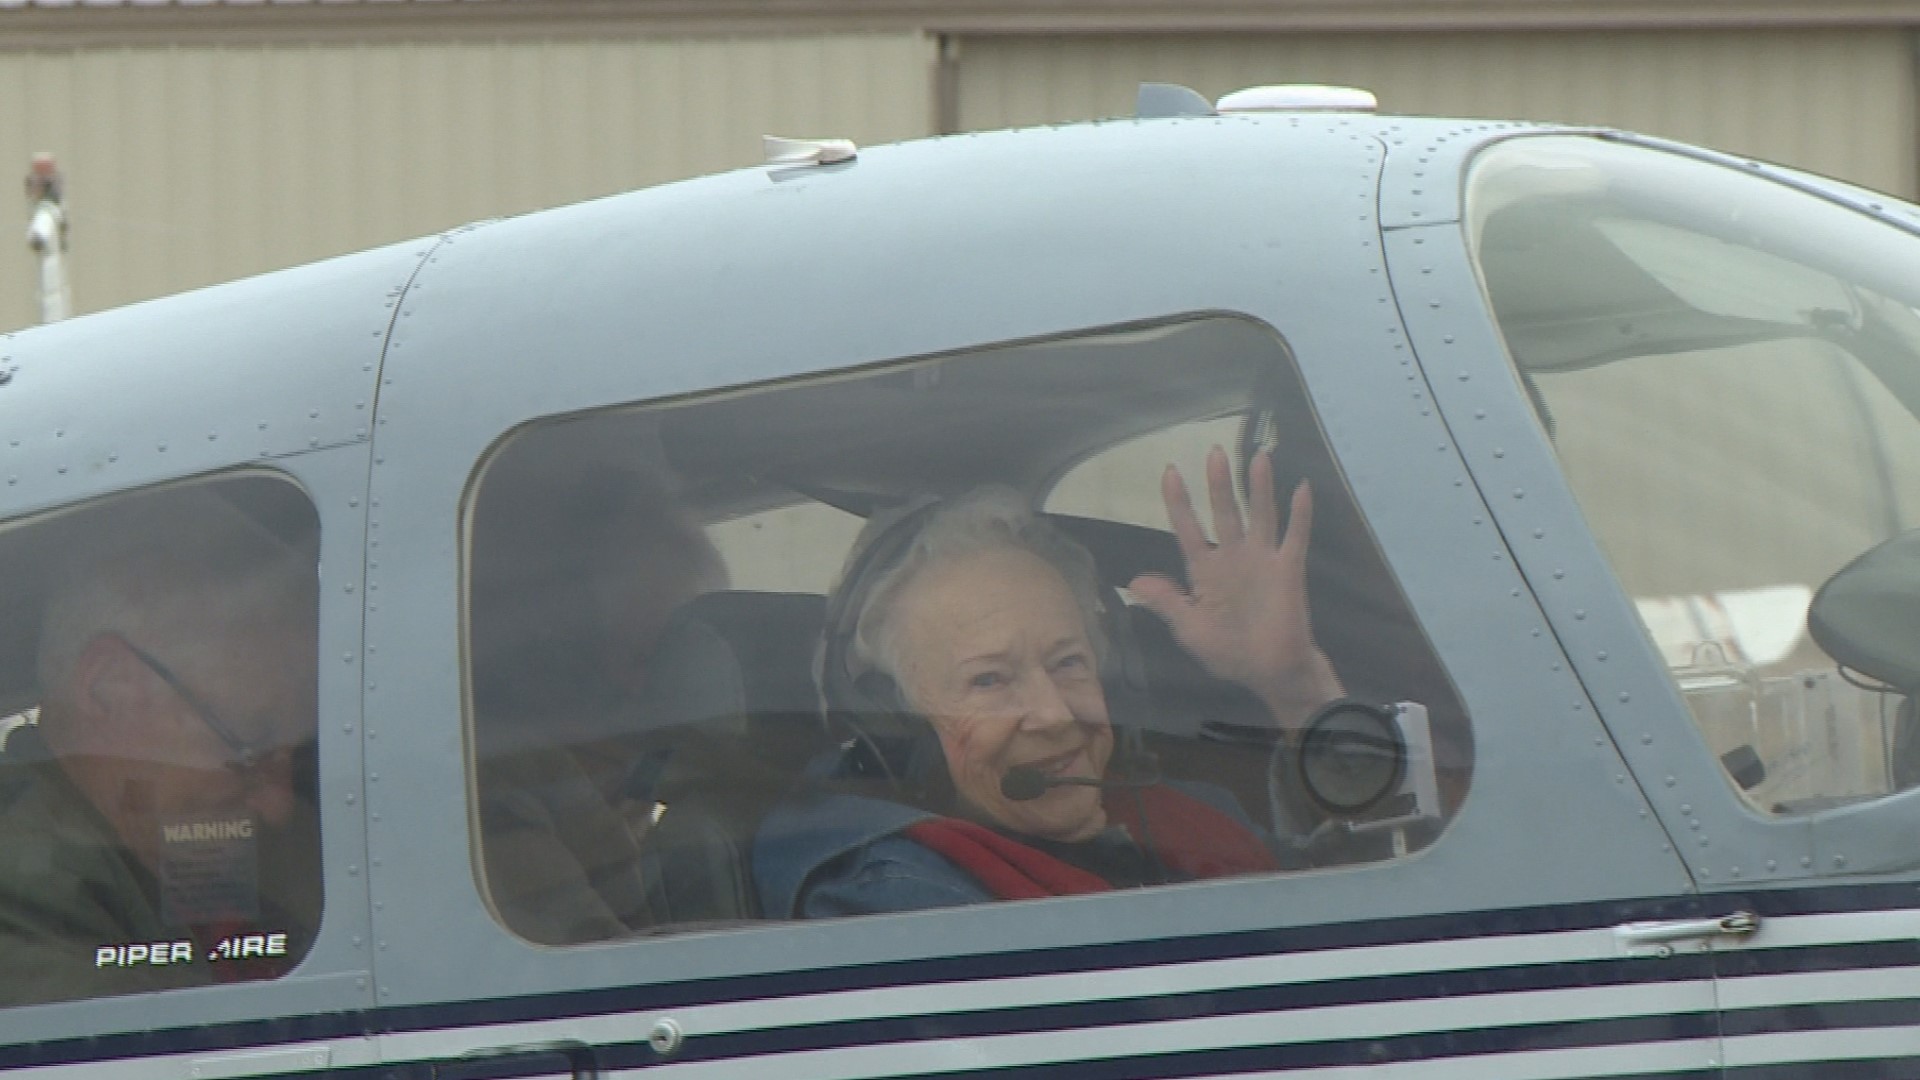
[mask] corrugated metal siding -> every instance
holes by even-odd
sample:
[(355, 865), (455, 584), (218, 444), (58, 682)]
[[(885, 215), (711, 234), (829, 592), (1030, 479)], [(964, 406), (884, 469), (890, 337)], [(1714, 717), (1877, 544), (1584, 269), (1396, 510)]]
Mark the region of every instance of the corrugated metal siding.
[[(868, 143), (920, 136), (933, 125), (934, 43), (919, 33), (707, 39), (90, 48), (0, 52), (0, 176), (39, 149), (55, 151), (68, 177), (76, 306), (93, 310), (451, 226), (754, 162), (761, 131), (843, 135)], [(961, 42), (956, 90), (961, 127), (985, 128), (1130, 113), (1135, 86), (1147, 78), (1187, 83), (1210, 95), (1269, 81), (1320, 81), (1370, 86), (1390, 111), (1549, 118), (1616, 125), (1742, 151), (1911, 195), (1915, 190), (1915, 78), (1907, 31), (1875, 31), (984, 37)], [(22, 244), (0, 262), (0, 327), (32, 320), (32, 261)]]
[(1210, 97), (1255, 84), (1298, 82), (1364, 86), (1379, 95), (1382, 111), (1596, 123), (1647, 132), (1790, 164), (1911, 197), (1916, 192), (1914, 60), (1909, 32), (1890, 29), (1842, 31), (1424, 35), (1271, 35), (1098, 38), (982, 37), (963, 40), (959, 55), (959, 116), (962, 128), (978, 129), (1130, 114), (1139, 81), (1167, 81), (1189, 85)]
[[(912, 34), (709, 40), (403, 45), (128, 48), (0, 54), (0, 170), (13, 162), (23, 176), (32, 151), (53, 150), (68, 177), (75, 304), (84, 312), (350, 251), (480, 218), (510, 214), (756, 162), (761, 133), (845, 136), (867, 144), (923, 135), (932, 124), (932, 42)], [(22, 241), (15, 257), (0, 257), (0, 327), (33, 321), (33, 262)]]

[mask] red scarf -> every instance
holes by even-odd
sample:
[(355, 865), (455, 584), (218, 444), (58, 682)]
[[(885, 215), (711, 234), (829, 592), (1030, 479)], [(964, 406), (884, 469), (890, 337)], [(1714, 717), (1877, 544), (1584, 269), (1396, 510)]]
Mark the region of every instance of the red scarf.
[[(1151, 853), (1164, 866), (1183, 879), (1200, 879), (1279, 870), (1278, 863), (1260, 840), (1232, 817), (1172, 788), (1160, 784), (1110, 801), (1109, 820), (1122, 826), (1144, 849), (1151, 840)], [(1106, 880), (977, 823), (953, 818), (932, 818), (906, 827), (903, 834), (957, 864), (1000, 899), (1028, 899), (1109, 891), (1114, 887)]]

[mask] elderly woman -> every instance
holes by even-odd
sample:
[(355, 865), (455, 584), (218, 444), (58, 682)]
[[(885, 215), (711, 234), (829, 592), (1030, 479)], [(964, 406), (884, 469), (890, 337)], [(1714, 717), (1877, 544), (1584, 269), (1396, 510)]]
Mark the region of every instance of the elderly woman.
[[(1215, 789), (1108, 776), (1116, 744), (1101, 676), (1106, 650), (1099, 586), (1090, 556), (1032, 512), (1014, 492), (992, 488), (869, 523), (830, 602), (823, 676), (829, 707), (873, 708), (876, 698), (924, 729), (926, 746), (938, 748), (929, 783), (915, 784), (918, 805), (841, 793), (813, 797), (772, 816), (755, 843), (755, 867), (766, 915), (815, 917), (951, 906), (997, 898), (1031, 898), (1277, 869), (1271, 850), (1228, 795)], [(1312, 499), (1304, 484), (1293, 495), (1290, 528), (1280, 536), (1269, 459), (1257, 455), (1250, 468), (1251, 511), (1244, 521), (1234, 498), (1227, 455), (1216, 447), (1206, 463), (1216, 545), (1206, 540), (1179, 471), (1167, 468), (1162, 492), (1188, 571), (1189, 590), (1156, 575), (1135, 579), (1128, 588), (1214, 676), (1242, 684), (1264, 703), (1277, 727), (1292, 727), (1343, 692), (1330, 664), (1312, 640), (1303, 581)]]

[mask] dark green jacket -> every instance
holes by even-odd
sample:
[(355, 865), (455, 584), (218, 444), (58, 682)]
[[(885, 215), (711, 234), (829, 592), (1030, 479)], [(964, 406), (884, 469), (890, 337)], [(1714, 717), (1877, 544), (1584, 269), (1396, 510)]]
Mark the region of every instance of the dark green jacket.
[(41, 748), (38, 733), (27, 727), (11, 733), (6, 754), (0, 757), (0, 1002), (6, 1005), (121, 994), (212, 982), (208, 965), (199, 960), (177, 963), (101, 963), (98, 951), (104, 947), (186, 941), (185, 928), (169, 927), (161, 922), (154, 880), (119, 843), (105, 822)]

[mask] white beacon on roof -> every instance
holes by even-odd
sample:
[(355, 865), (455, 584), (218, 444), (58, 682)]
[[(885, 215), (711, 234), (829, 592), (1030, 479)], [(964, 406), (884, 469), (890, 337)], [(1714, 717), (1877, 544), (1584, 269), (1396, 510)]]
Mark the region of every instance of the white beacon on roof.
[(1374, 112), (1378, 108), (1377, 97), (1370, 91), (1361, 88), (1308, 84), (1286, 84), (1252, 87), (1230, 93), (1217, 100), (1215, 110), (1220, 114), (1287, 111)]

